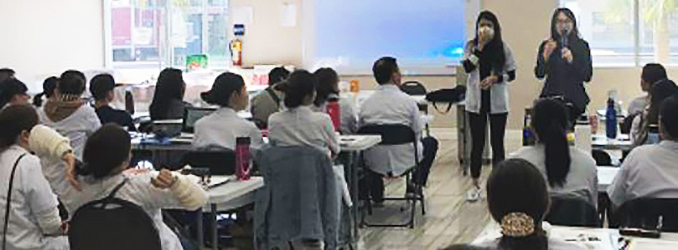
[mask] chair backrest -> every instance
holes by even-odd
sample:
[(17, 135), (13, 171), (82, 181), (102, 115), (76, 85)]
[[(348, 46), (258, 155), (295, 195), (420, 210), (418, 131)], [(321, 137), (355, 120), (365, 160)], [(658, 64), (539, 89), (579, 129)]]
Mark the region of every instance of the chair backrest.
[(189, 165), (194, 168), (205, 168), (209, 169), (211, 175), (233, 175), (235, 172), (235, 152), (229, 149), (221, 148), (218, 150), (203, 150), (191, 151), (182, 156), (181, 166)]
[(161, 243), (158, 231), (153, 221), (147, 213), (140, 207), (134, 203), (113, 197), (113, 195), (119, 188), (122, 184), (106, 198), (88, 203), (76, 210), (71, 222), (68, 237), (70, 246), (72, 250), (88, 250), (92, 249), (111, 250), (117, 249), (136, 250), (161, 250)]
[(618, 216), (621, 220), (621, 226), (628, 227), (650, 229), (657, 229), (658, 222), (661, 215), (662, 219), (662, 226), (661, 231), (670, 232), (678, 232), (678, 199), (660, 198), (639, 198), (624, 203), (618, 211), (619, 215)]
[(416, 149), (417, 142), (415, 133), (412, 128), (406, 125), (400, 124), (382, 124), (380, 125), (367, 125), (363, 126), (358, 130), (357, 134), (368, 135), (381, 135), (382, 138), (381, 145), (398, 145), (402, 144), (413, 143)]
[(427, 91), (424, 85), (417, 81), (408, 81), (404, 83), (403, 83), (400, 88), (401, 90), (409, 95), (426, 95)]
[(606, 152), (602, 150), (599, 150), (596, 149), (592, 150), (592, 157), (595, 159), (597, 167), (598, 166), (611, 166), (612, 164), (611, 156)]
[(600, 220), (599, 220), (596, 208), (586, 200), (579, 198), (570, 198), (552, 197), (550, 210), (545, 219), (545, 220), (554, 225), (571, 226), (600, 227)]

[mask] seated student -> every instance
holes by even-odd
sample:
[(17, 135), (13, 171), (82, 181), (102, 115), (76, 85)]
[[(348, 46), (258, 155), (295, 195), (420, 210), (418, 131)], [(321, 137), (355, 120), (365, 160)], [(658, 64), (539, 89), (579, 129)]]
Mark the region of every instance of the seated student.
[(340, 151), (337, 134), (335, 133), (331, 119), (327, 114), (311, 111), (310, 106), (314, 103), (316, 80), (310, 72), (303, 70), (299, 70), (292, 73), (287, 81), (276, 85), (284, 94), (283, 102), (286, 108), (282, 111), (275, 113), (270, 116), (268, 121), (269, 139), (271, 144), (279, 146), (296, 146), (303, 145), (315, 147), (333, 157), (337, 155)]
[(259, 128), (266, 128), (270, 115), (280, 110), (280, 105), (282, 97), (282, 93), (274, 88), (274, 85), (281, 82), (289, 77), (290, 72), (283, 67), (276, 67), (268, 73), (269, 81), (269, 87), (259, 94), (253, 97), (250, 110), (255, 122)]
[(97, 130), (101, 125), (100, 121), (93, 108), (87, 105), (85, 101), (80, 98), (85, 90), (85, 79), (83, 74), (75, 71), (67, 71), (62, 74), (54, 92), (54, 98), (49, 99), (45, 104), (44, 108), (39, 111), (41, 123), (56, 130), (61, 134), (69, 138), (72, 146), (76, 155), (80, 158), (87, 137)]
[(647, 63), (643, 68), (641, 75), (641, 80), (640, 82), (641, 88), (645, 95), (633, 99), (629, 105), (628, 110), (628, 115), (630, 116), (634, 115), (641, 114), (645, 111), (646, 107), (649, 102), (649, 93), (651, 90), (653, 84), (668, 78), (665, 68), (661, 64), (653, 63)]
[(9, 105), (24, 104), (28, 104), (30, 97), (27, 93), (28, 90), (25, 84), (17, 79), (13, 78), (0, 82), (0, 109), (1, 109)]
[[(30, 153), (31, 149), (31, 130), (38, 124), (39, 119), (35, 110), (30, 105), (13, 105), (0, 111), (0, 153), (0, 178), (4, 180), (0, 186), (0, 213), (6, 214), (6, 208), (7, 200), (10, 199), (9, 217), (3, 219), (3, 223), (8, 218), (8, 225), (5, 246), (10, 249), (69, 249), (67, 238), (63, 234), (58, 208), (58, 202), (41, 171), (40, 159)], [(11, 188), (11, 198), (6, 197)]]
[(593, 207), (597, 205), (598, 184), (596, 163), (591, 154), (574, 147), (570, 147), (567, 140), (568, 116), (566, 107), (556, 100), (544, 99), (537, 102), (533, 107), (532, 126), (537, 134), (538, 142), (535, 146), (524, 147), (511, 155), (511, 158), (520, 158), (528, 161), (537, 167), (548, 182), (551, 197), (579, 198), (588, 201)]
[(8, 79), (14, 78), (15, 76), (15, 71), (9, 68), (0, 68), (0, 82), (2, 82)]
[[(373, 95), (365, 100), (359, 113), (359, 126), (391, 124), (402, 124), (411, 127), (414, 131), (417, 138), (421, 138), (424, 126), (416, 101), (400, 90), (402, 76), (399, 69), (395, 58), (384, 57), (374, 63), (373, 72), (379, 86)], [(406, 145), (390, 145), (386, 146), (380, 145), (372, 148), (364, 152), (365, 163), (369, 167), (368, 176), (365, 184), (371, 194), (374, 201), (378, 203), (382, 201), (384, 188), (382, 176), (398, 176), (415, 165), (413, 144)], [(421, 172), (413, 175), (420, 178), (413, 180), (424, 186), (426, 185), (430, 169), (438, 149), (438, 141), (432, 137), (427, 137), (422, 139), (418, 146), (418, 152), (421, 163)], [(408, 185), (408, 193), (413, 192), (412, 185)]]
[(650, 93), (650, 103), (643, 115), (635, 116), (631, 130), (631, 140), (635, 146), (638, 146), (646, 144), (654, 144), (660, 142), (658, 127), (659, 113), (659, 109), (663, 101), (667, 98), (678, 94), (678, 87), (672, 80), (665, 79), (652, 85), (652, 89)]
[[(162, 169), (156, 177), (151, 173), (130, 174), (124, 176), (123, 171), (128, 167), (131, 149), (130, 135), (116, 124), (106, 124), (88, 138), (83, 155), (83, 166), (75, 169), (61, 169), (61, 176), (51, 184), (67, 187), (59, 197), (69, 212), (74, 213), (77, 209), (91, 201), (102, 199), (127, 178), (128, 180), (117, 193), (115, 197), (132, 202), (144, 209), (153, 221), (160, 234), (162, 249), (183, 249), (178, 238), (162, 220), (161, 209), (183, 209), (193, 211), (206, 204), (208, 197), (206, 192), (198, 185), (185, 176)], [(76, 172), (79, 189), (67, 183), (67, 175), (72, 171)]]
[(33, 105), (38, 108), (42, 107), (43, 103), (43, 97), (44, 95), (45, 99), (50, 99), (54, 95), (54, 91), (56, 88), (59, 80), (56, 76), (51, 76), (44, 80), (43, 85), (43, 92), (40, 93), (34, 96), (33, 101)]
[(542, 173), (529, 162), (521, 159), (508, 159), (494, 168), (487, 182), (487, 192), (488, 208), (493, 219), (502, 226), (502, 237), (495, 239), (488, 239), (476, 245), (495, 249), (510, 250), (521, 250), (525, 249), (536, 250), (567, 250), (586, 249), (581, 246), (548, 236), (542, 228), (542, 221), (549, 207), (549, 198), (546, 184)]
[(607, 190), (611, 201), (614, 207), (620, 207), (624, 202), (643, 197), (648, 198), (678, 198), (678, 168), (676, 168), (676, 162), (678, 162), (678, 94), (666, 99), (661, 106), (659, 129), (664, 140), (657, 144), (640, 146), (631, 151), (624, 161), (619, 172), (615, 177), (612, 183)]
[(186, 85), (183, 79), (182, 70), (171, 68), (167, 68), (160, 72), (156, 85), (154, 95), (149, 110), (151, 119), (155, 121), (158, 120), (162, 120), (183, 119), (184, 108), (191, 105), (183, 101)]
[(94, 103), (95, 110), (102, 124), (114, 123), (124, 127), (129, 131), (137, 131), (136, 127), (131, 116), (127, 111), (114, 109), (109, 104), (114, 100), (115, 96), (114, 90), (116, 86), (114, 78), (109, 74), (99, 74), (91, 79), (89, 88), (92, 95), (95, 100), (95, 105)]
[(203, 148), (215, 146), (234, 150), (236, 145), (236, 139), (239, 137), (246, 137), (250, 138), (251, 148), (255, 149), (259, 149), (263, 143), (261, 132), (253, 123), (243, 119), (238, 116), (236, 112), (244, 110), (248, 106), (249, 98), (245, 83), (241, 76), (233, 73), (223, 73), (217, 77), (210, 91), (201, 94), (203, 100), (209, 104), (221, 106), (218, 110), (211, 114), (202, 118), (195, 123), (195, 134), (192, 145), (196, 148)]
[(339, 97), (339, 76), (332, 68), (320, 68), (314, 72), (314, 76), (316, 77), (317, 81), (316, 89), (317, 93), (312, 110), (319, 112), (327, 112), (326, 107), (328, 101), (332, 99), (338, 100), (340, 111), (341, 128), (340, 130), (342, 134), (351, 134), (357, 132), (357, 117), (353, 106), (350, 101)]

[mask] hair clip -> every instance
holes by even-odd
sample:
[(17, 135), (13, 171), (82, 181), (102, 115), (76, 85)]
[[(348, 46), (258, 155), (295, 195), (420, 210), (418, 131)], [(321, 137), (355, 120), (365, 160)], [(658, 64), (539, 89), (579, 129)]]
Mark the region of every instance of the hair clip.
[(533, 218), (524, 213), (520, 212), (515, 212), (505, 215), (502, 219), (501, 224), (502, 230), (502, 234), (507, 236), (514, 237), (524, 237), (533, 234), (535, 230), (535, 226)]

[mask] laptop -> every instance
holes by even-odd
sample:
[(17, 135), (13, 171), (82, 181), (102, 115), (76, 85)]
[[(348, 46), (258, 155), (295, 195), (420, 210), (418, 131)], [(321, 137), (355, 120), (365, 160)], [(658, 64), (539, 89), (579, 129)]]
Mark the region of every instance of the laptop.
[(187, 136), (188, 138), (188, 134), (194, 134), (194, 126), (197, 121), (203, 117), (211, 114), (217, 109), (213, 108), (207, 108), (187, 107), (184, 111), (182, 126), (182, 137)]

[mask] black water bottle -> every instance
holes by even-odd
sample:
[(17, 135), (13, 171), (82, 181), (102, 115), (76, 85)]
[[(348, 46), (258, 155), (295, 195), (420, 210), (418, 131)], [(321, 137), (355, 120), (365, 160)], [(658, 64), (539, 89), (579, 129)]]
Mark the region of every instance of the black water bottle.
[(131, 91), (127, 90), (125, 94), (125, 108), (128, 113), (132, 115), (133, 115), (135, 111), (134, 102), (133, 96)]

